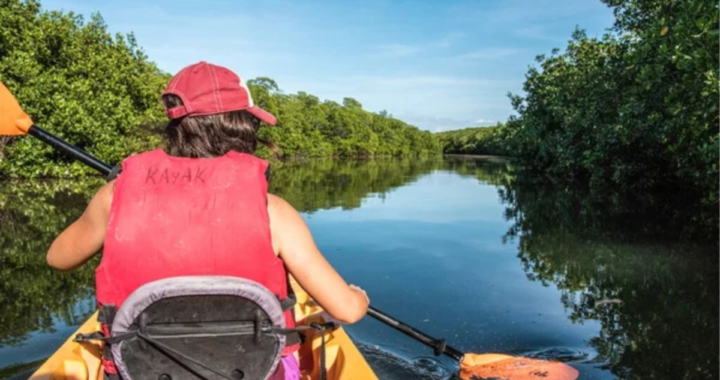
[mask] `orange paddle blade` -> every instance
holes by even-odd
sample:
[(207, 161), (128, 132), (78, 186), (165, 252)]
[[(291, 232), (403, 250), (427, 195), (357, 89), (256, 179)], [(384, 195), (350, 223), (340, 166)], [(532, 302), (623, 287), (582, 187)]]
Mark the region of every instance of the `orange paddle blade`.
[(470, 380), (496, 379), (509, 380), (575, 380), (579, 375), (578, 371), (570, 366), (560, 362), (535, 359), (496, 354), (489, 354), (481, 355), (468, 353), (464, 356), (463, 360), (460, 364), (461, 369), (460, 374), (463, 379)]
[(9, 136), (24, 135), (33, 124), (31, 119), (22, 109), (17, 101), (4, 84), (0, 81), (0, 136)]

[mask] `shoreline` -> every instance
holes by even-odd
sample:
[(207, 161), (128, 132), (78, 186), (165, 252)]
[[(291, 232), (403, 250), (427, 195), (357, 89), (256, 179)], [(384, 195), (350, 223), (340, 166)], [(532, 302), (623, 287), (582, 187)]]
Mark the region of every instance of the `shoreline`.
[(482, 159), (490, 161), (503, 162), (510, 162), (511, 157), (507, 156), (493, 155), (487, 155), (465, 154), (443, 154), (443, 157), (463, 158), (472, 159)]

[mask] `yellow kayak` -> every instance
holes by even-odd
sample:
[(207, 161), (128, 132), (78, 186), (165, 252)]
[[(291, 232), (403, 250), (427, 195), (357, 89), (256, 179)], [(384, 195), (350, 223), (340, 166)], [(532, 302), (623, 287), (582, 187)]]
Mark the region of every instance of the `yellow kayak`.
[[(92, 333), (100, 329), (96, 313), (92, 316), (46, 361), (42, 365), (29, 379), (36, 380), (102, 380), (101, 360), (102, 342), (80, 343), (72, 341), (77, 333)], [(325, 332), (327, 379), (332, 380), (376, 380), (377, 377), (365, 359), (342, 327), (330, 332)], [(307, 338), (299, 351), (300, 363), (303, 380), (317, 379), (319, 375), (319, 359), (321, 342), (320, 333), (310, 329), (306, 334)], [(297, 303), (295, 307), (295, 317), (299, 326), (314, 322), (323, 323), (329, 321), (329, 317), (308, 295), (294, 280), (290, 281), (297, 297)]]

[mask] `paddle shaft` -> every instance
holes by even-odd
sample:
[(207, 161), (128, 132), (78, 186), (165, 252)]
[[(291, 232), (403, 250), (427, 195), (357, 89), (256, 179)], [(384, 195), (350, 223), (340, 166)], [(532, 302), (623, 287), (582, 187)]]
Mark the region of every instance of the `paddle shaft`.
[(28, 134), (33, 136), (59, 150), (67, 154), (73, 158), (85, 164), (98, 171), (102, 174), (107, 176), (112, 171), (113, 167), (101, 161), (83, 150), (64, 141), (47, 131), (33, 124), (28, 130)]
[(400, 321), (371, 306), (369, 306), (367, 314), (388, 325), (421, 342), (433, 348), (436, 355), (444, 354), (459, 362), (462, 360), (465, 354), (446, 344), (445, 339), (436, 339)]

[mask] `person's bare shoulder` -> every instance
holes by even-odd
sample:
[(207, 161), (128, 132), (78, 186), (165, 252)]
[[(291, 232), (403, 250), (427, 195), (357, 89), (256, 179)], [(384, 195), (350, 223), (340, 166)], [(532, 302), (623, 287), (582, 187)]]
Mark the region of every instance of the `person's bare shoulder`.
[(289, 215), (296, 214), (297, 212), (294, 207), (282, 198), (273, 194), (268, 193), (268, 210), (271, 216), (271, 217), (280, 218), (286, 217)]
[(270, 209), (274, 209), (278, 207), (282, 203), (287, 203), (280, 197), (270, 193), (267, 194), (268, 200), (268, 208)]

